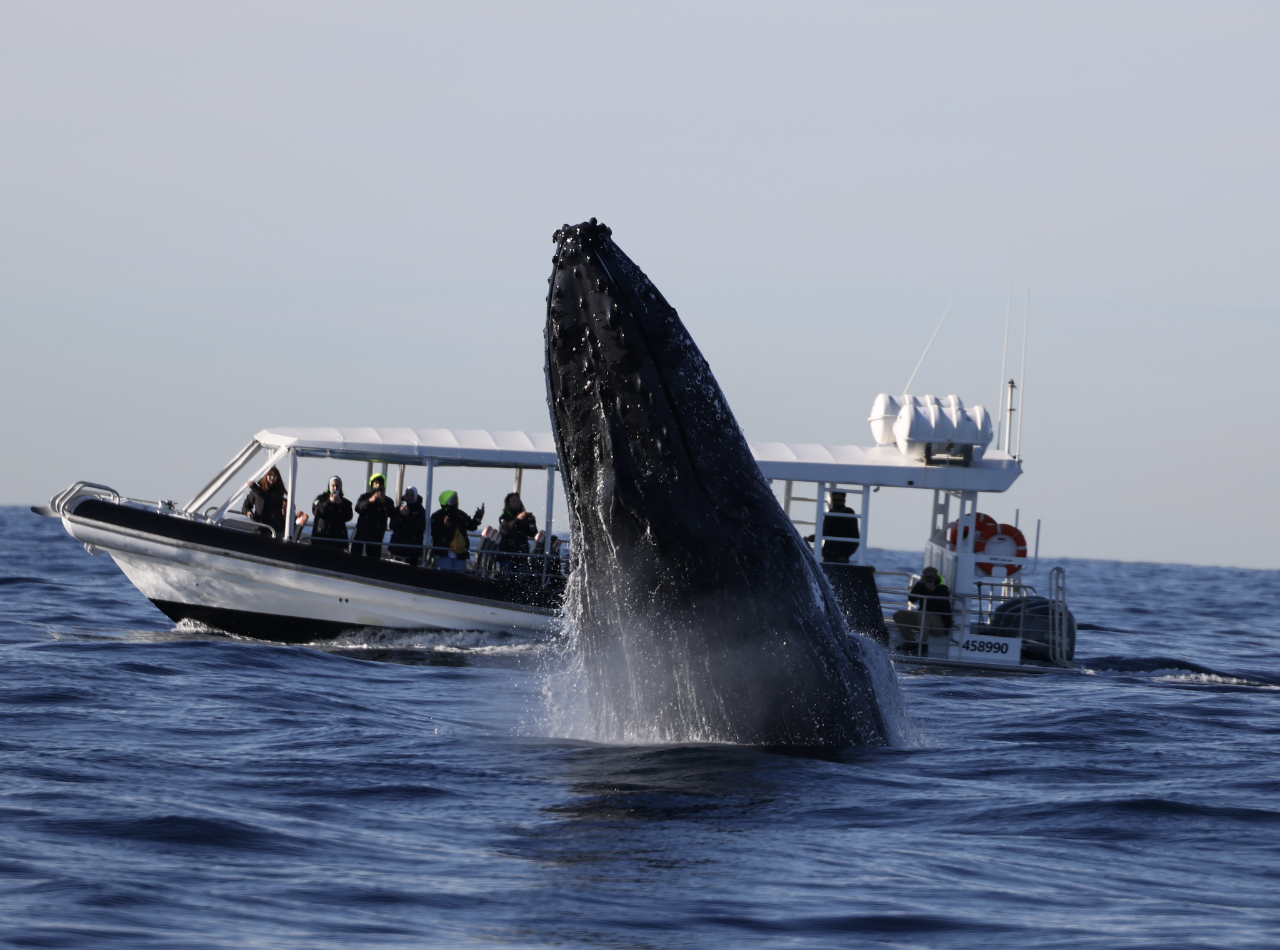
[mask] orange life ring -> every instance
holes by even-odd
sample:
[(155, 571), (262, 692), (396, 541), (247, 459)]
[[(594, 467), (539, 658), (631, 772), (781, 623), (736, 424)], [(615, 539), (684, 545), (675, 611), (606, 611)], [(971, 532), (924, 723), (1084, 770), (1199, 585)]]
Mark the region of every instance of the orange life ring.
[[(1028, 552), (1026, 538), (1017, 527), (1002, 523), (998, 525), (998, 530), (985, 540), (990, 541), (997, 538), (1006, 539), (1014, 545), (1015, 553), (1011, 556), (1025, 560)], [(1011, 577), (1022, 569), (1022, 565), (996, 565), (981, 562), (976, 565), (982, 572), (988, 575)], [(1002, 569), (1004, 573), (1000, 575), (995, 575), (996, 569)], [(982, 550), (986, 549), (985, 541)], [(975, 543), (975, 551), (979, 550)]]
[[(975, 553), (983, 551), (987, 540), (994, 536), (998, 533), (999, 527), (996, 521), (988, 515), (981, 513), (976, 513), (975, 518), (976, 535), (973, 549)], [(955, 551), (958, 534), (958, 522), (952, 522), (949, 526), (948, 539), (950, 550)], [(966, 528), (965, 537), (969, 534)]]

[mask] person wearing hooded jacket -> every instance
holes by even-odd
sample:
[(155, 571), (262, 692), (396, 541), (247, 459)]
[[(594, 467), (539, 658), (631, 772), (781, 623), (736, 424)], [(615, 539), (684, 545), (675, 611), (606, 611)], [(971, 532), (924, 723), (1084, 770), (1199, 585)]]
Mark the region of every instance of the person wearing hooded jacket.
[(433, 553), (436, 567), (445, 570), (464, 571), (469, 557), (470, 542), (466, 532), (475, 530), (480, 526), (485, 510), (483, 503), (473, 517), (468, 517), (459, 507), (458, 493), (447, 489), (438, 496), (442, 507), (432, 514), (430, 521)]
[(519, 494), (511, 491), (504, 500), (504, 509), (499, 520), (499, 529), (500, 535), (498, 548), (503, 554), (504, 569), (514, 571), (528, 571), (530, 543), (537, 535), (537, 528), (535, 516), (526, 510)]
[(313, 514), (315, 518), (312, 530), (312, 546), (347, 551), (347, 524), (353, 516), (352, 504), (343, 494), (341, 477), (334, 476), (330, 479), (328, 490), (317, 496), (313, 503)]
[(284, 538), (286, 501), (286, 490), (279, 470), (273, 466), (258, 482), (248, 481), (246, 486), (248, 490), (242, 511), (254, 522), (272, 527), (277, 538)]
[(411, 486), (405, 491), (399, 508), (392, 520), (392, 534), (389, 547), (392, 555), (406, 560), (413, 566), (419, 565), (422, 553), (421, 549), (427, 526), (427, 518), (425, 507), (419, 497), (416, 488)]
[(355, 505), (358, 516), (354, 539), (357, 544), (353, 545), (353, 550), (370, 558), (381, 559), (382, 541), (389, 522), (396, 516), (395, 503), (385, 495), (385, 479), (383, 475), (376, 473), (369, 480), (370, 490), (360, 496)]

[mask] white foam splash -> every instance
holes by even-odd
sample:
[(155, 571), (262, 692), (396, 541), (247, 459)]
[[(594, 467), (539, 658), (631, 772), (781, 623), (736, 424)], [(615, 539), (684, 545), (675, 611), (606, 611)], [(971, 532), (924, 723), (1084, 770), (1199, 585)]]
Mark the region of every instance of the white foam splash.
[(320, 641), (310, 645), (330, 649), (355, 650), (415, 650), (438, 653), (462, 653), (484, 655), (508, 655), (532, 653), (546, 647), (542, 641), (507, 632), (452, 630), (391, 630), (370, 628), (346, 633), (332, 640)]
[(1152, 682), (1165, 683), (1238, 686), (1269, 690), (1280, 690), (1279, 686), (1246, 679), (1216, 674), (1172, 670), (1166, 671), (1160, 670), (1146, 675)]
[[(533, 734), (615, 745), (665, 745), (676, 741), (655, 716), (651, 721), (613, 715), (606, 726), (592, 709), (590, 699), (593, 687), (573, 623), (577, 601), (575, 587), (581, 580), (576, 571), (570, 578), (565, 601), (566, 607), (554, 648), (547, 651), (542, 677), (542, 709), (535, 713), (526, 730)], [(857, 637), (856, 645), (868, 670), (876, 700), (885, 724), (888, 744), (896, 748), (919, 747), (924, 743), (919, 730), (908, 711), (898, 674), (884, 649), (869, 638)], [(721, 743), (726, 740), (709, 724), (683, 719), (678, 743)]]

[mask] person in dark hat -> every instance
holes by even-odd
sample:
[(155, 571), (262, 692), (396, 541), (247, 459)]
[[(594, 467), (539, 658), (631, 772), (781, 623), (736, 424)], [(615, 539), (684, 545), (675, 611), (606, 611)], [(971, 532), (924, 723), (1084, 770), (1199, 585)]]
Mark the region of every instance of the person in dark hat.
[[(823, 533), (822, 558), (823, 562), (847, 563), (849, 559), (858, 549), (860, 542), (859, 522), (854, 511), (846, 505), (846, 493), (833, 491), (830, 495), (830, 507), (823, 519)], [(804, 539), (811, 543), (815, 540), (816, 535), (809, 535)], [(856, 539), (851, 541), (827, 539)]]
[(498, 547), (502, 555), (503, 569), (513, 571), (529, 571), (530, 542), (537, 536), (537, 528), (535, 516), (526, 510), (519, 494), (511, 491), (504, 500), (504, 508), (499, 520), (500, 537)]
[(953, 622), (951, 592), (935, 567), (930, 566), (923, 569), (920, 580), (911, 589), (907, 600), (918, 609), (896, 611), (892, 619), (905, 640), (913, 642), (921, 641), (926, 634), (938, 635), (950, 630)]
[(343, 495), (342, 478), (335, 476), (330, 479), (328, 489), (317, 496), (313, 503), (313, 514), (315, 518), (312, 530), (312, 546), (347, 551), (347, 524), (353, 516), (352, 503)]
[(416, 489), (410, 486), (403, 494), (399, 508), (392, 520), (392, 532), (389, 549), (393, 557), (405, 560), (412, 565), (418, 565), (422, 556), (422, 547), (427, 525), (427, 517), (425, 509)]
[(353, 551), (374, 559), (381, 559), (382, 542), (389, 523), (396, 514), (396, 505), (385, 493), (385, 477), (378, 472), (370, 476), (369, 485), (370, 490), (360, 496), (354, 507), (358, 517), (354, 538)]

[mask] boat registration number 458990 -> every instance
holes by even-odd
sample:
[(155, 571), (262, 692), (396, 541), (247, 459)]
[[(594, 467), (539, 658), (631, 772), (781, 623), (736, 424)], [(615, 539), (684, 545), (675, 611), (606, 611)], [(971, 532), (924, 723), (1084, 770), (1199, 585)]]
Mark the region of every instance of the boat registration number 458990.
[(1016, 665), (1020, 663), (1021, 641), (1020, 637), (1002, 637), (980, 634), (969, 634), (961, 642), (961, 659), (967, 661), (983, 662), (1004, 665)]

